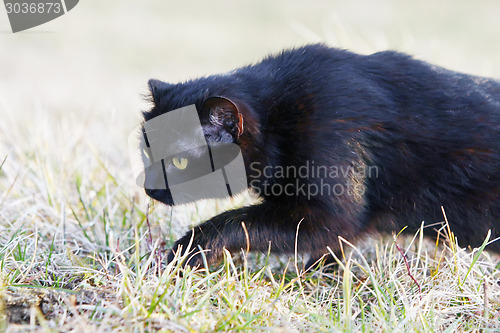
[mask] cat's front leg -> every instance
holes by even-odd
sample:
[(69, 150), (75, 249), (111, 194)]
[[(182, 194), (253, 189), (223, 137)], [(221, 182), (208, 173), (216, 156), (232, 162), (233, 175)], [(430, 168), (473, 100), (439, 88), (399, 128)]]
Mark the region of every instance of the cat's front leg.
[(348, 215), (330, 215), (318, 208), (312, 213), (311, 207), (306, 205), (302, 207), (296, 205), (290, 206), (273, 203), (265, 202), (260, 204), (228, 211), (214, 217), (191, 230), (175, 243), (167, 258), (168, 262), (172, 261), (176, 252), (181, 251), (185, 255), (192, 238), (192, 243), (189, 249), (190, 253), (183, 265), (193, 266), (203, 266), (203, 259), (199, 248), (203, 249), (209, 265), (219, 262), (222, 258), (224, 248), (234, 253), (246, 248), (252, 251), (267, 252), (270, 247), (272, 253), (293, 253), (296, 245), (298, 253), (308, 253), (315, 255), (320, 252), (327, 253), (326, 247), (330, 246), (334, 250), (338, 248), (338, 236), (340, 235), (348, 238), (356, 234), (359, 230), (355, 221), (359, 217)]
[[(167, 258), (168, 263), (172, 261), (176, 253), (180, 251), (184, 255), (188, 249), (190, 253), (183, 265), (193, 266), (203, 266), (203, 259), (200, 248), (203, 250), (209, 265), (219, 262), (222, 258), (224, 247), (230, 251), (238, 251), (242, 248), (250, 248), (257, 251), (261, 250), (265, 251), (269, 246), (269, 242), (275, 243), (273, 247), (273, 252), (285, 252), (289, 250), (290, 239), (292, 235), (287, 235), (287, 230), (292, 222), (282, 217), (289, 214), (287, 210), (268, 203), (263, 203), (256, 205), (232, 210), (221, 213), (189, 231), (175, 243)], [(281, 212), (281, 217), (277, 212)]]

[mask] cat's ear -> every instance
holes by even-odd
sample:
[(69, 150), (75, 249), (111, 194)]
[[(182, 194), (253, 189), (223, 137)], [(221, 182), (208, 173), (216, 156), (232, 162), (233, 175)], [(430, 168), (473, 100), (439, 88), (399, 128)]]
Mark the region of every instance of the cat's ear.
[(208, 119), (211, 124), (218, 126), (239, 137), (244, 131), (244, 121), (242, 111), (246, 108), (244, 104), (233, 101), (224, 97), (210, 97), (205, 100), (202, 107), (202, 112), (204, 115), (208, 115)]
[(175, 85), (171, 84), (158, 80), (154, 79), (149, 79), (148, 84), (151, 95), (152, 100), (154, 104), (158, 104), (161, 98), (165, 95), (168, 90), (174, 86)]

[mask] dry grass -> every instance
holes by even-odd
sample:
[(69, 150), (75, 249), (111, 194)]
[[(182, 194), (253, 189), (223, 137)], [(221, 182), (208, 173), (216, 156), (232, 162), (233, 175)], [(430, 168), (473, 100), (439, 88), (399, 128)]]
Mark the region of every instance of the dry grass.
[[(500, 77), (500, 27), (497, 22), (498, 2), (485, 1), (481, 7), (467, 1), (441, 2), (423, 1), (419, 6), (392, 1), (319, 2), (305, 6), (298, 1), (222, 2), (177, 3), (141, 2), (124, 4), (86, 0), (68, 14), (29, 33), (0, 36), (0, 331), (115, 331), (137, 332), (161, 330), (166, 332), (215, 331), (346, 331), (443, 332), (500, 330), (500, 293), (498, 259), (479, 248), (471, 252), (459, 249), (446, 233), (437, 246), (422, 239), (420, 231), (414, 238), (376, 237), (354, 248), (345, 243), (346, 255), (332, 271), (301, 272), (302, 262), (260, 254), (239, 257), (237, 264), (227, 255), (224, 264), (210, 271), (181, 272), (176, 262), (165, 267), (158, 265), (163, 251), (190, 226), (229, 207), (251, 202), (249, 195), (225, 202), (202, 202), (189, 207), (166, 208), (156, 204), (149, 209), (150, 200), (133, 184), (127, 153), (127, 135), (139, 122), (139, 111), (148, 107), (141, 99), (147, 78), (154, 77), (172, 81), (225, 70), (256, 60), (268, 52), (323, 39), (334, 45), (365, 53), (394, 47), (447, 67), (483, 75)], [(8, 30), (4, 17), (0, 29)], [(407, 264), (397, 245), (407, 254)]]

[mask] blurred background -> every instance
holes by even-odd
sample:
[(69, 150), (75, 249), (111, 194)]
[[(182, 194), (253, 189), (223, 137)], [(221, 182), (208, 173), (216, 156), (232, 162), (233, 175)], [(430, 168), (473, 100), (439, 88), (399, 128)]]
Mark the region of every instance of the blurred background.
[(361, 53), (369, 53), (389, 49), (407, 52), (417, 57), (452, 69), (480, 75), (500, 77), (500, 2), (494, 0), (477, 2), (458, 0), (404, 2), (395, 0), (315, 1), (176, 1), (112, 1), (83, 0), (69, 13), (51, 22), (20, 33), (11, 34), (5, 9), (0, 9), (0, 99), (2, 114), (21, 116), (36, 111), (37, 106), (43, 106), (44, 113), (54, 113), (61, 117), (82, 117), (95, 112), (103, 114), (104, 119), (112, 116), (117, 123), (104, 123), (106, 130), (122, 129), (123, 124), (132, 127), (139, 117), (139, 110), (146, 108), (141, 95), (146, 93), (146, 82), (150, 77), (174, 82), (212, 73), (223, 72), (258, 60), (269, 53), (314, 42), (325, 42), (332, 46), (349, 49)]
[(72, 11), (53, 21), (26, 31), (12, 34), (5, 9), (0, 7), (0, 162), (8, 155), (0, 175), (0, 191), (15, 199), (8, 208), (18, 216), (20, 210), (48, 202), (50, 207), (58, 207), (59, 203), (50, 202), (59, 193), (60, 201), (70, 200), (75, 193), (74, 183), (93, 179), (95, 170), (104, 168), (114, 181), (132, 192), (143, 193), (134, 184), (128, 158), (127, 135), (140, 123), (140, 112), (149, 108), (144, 99), (149, 77), (173, 82), (224, 71), (257, 61), (270, 53), (309, 43), (319, 42), (365, 54), (388, 49), (406, 52), (418, 58), (458, 71), (500, 78), (500, 2), (496, 0), (470, 1), (464, 0), (422, 1), (412, 2), (395, 0), (315, 1), (234, 1), (152, 1), (82, 0)]

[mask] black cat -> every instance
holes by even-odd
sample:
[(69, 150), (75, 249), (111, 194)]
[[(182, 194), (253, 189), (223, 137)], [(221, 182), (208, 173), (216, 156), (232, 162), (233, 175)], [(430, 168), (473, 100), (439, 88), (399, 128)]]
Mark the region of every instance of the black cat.
[[(352, 242), (369, 231), (399, 231), (408, 225), (407, 232), (414, 232), (424, 220), (428, 224), (443, 221), (441, 206), (445, 209), (450, 226), (462, 245), (478, 246), (485, 240), (488, 229), (492, 229), (492, 239), (500, 236), (500, 81), (458, 73), (422, 62), (400, 53), (389, 51), (365, 56), (316, 44), (290, 50), (266, 58), (258, 64), (241, 68), (226, 74), (210, 76), (174, 85), (151, 79), (149, 83), (154, 107), (143, 115), (146, 121), (186, 105), (196, 104), (207, 143), (235, 143), (240, 146), (246, 169), (248, 185), (263, 199), (258, 204), (225, 212), (212, 218), (189, 232), (176, 242), (168, 258), (181, 246), (185, 251), (194, 231), (193, 251), (198, 251), (198, 246), (208, 250), (206, 257), (210, 264), (221, 259), (223, 248), (237, 252), (242, 248), (266, 252), (270, 246), (273, 253), (294, 253), (298, 223), (298, 252), (311, 254), (310, 265), (327, 252), (326, 246), (339, 251), (338, 235)], [(149, 196), (168, 205), (174, 204), (169, 188), (156, 190), (145, 189)], [(201, 265), (200, 254), (193, 256), (187, 264), (192, 266)], [(493, 242), (488, 248), (500, 252), (500, 242)], [(434, 236), (438, 226), (423, 229)]]

